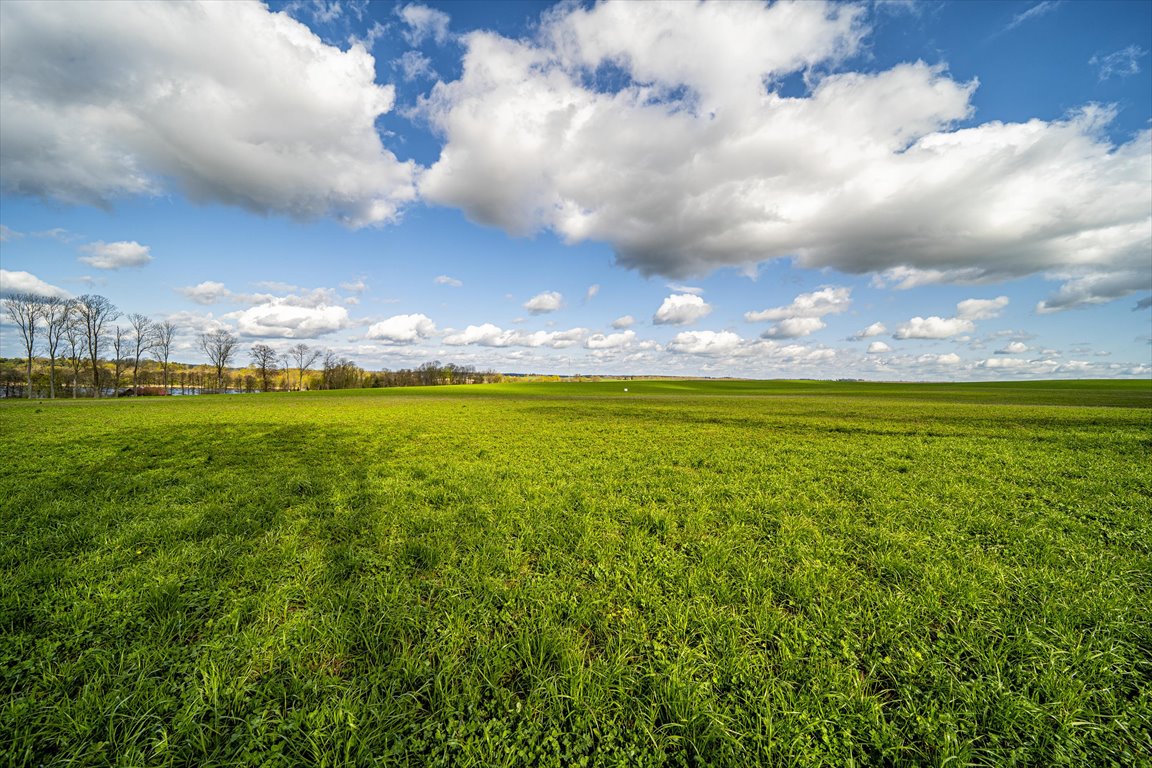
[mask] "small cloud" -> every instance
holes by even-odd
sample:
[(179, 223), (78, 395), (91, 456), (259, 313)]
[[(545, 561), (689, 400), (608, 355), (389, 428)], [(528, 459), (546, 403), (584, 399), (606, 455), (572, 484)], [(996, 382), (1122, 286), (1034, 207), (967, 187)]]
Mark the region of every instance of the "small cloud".
[(885, 353), (891, 351), (891, 347), (883, 341), (876, 341), (869, 344), (867, 351), (870, 354), (876, 354)]
[(8, 242), (24, 237), (23, 233), (18, 232), (4, 225), (0, 224), (0, 242)]
[(406, 52), (392, 62), (393, 67), (399, 69), (406, 81), (412, 81), (420, 78), (434, 80), (438, 78), (437, 72), (432, 68), (431, 59), (418, 51), (411, 50)]
[(374, 324), (368, 329), (367, 338), (383, 341), (392, 344), (413, 344), (436, 335), (437, 329), (435, 323), (428, 317), (422, 314), (406, 314), (393, 316), (385, 320)]
[(1140, 71), (1139, 60), (1150, 53), (1137, 45), (1134, 44), (1104, 56), (1096, 55), (1089, 60), (1089, 64), (1098, 67), (1098, 77), (1100, 81), (1108, 80), (1114, 76), (1122, 78), (1138, 74)]
[(1020, 354), (1027, 351), (1028, 347), (1023, 343), (1018, 341), (1014, 341), (1007, 344), (1003, 349), (995, 351), (995, 354), (1001, 355), (1002, 354)]
[(263, 304), (225, 315), (227, 319), (236, 320), (240, 334), (247, 337), (272, 337), (301, 339), (314, 338), (347, 328), (351, 323), (346, 309), (342, 307), (321, 305), (312, 307), (286, 303), (285, 299), (274, 299)]
[(592, 299), (599, 293), (600, 289), (600, 284), (594, 284), (589, 286), (586, 292), (584, 300), (585, 303), (589, 302)]
[(121, 241), (110, 243), (99, 241), (82, 246), (81, 250), (87, 252), (88, 256), (80, 257), (80, 261), (95, 268), (112, 270), (128, 267), (141, 267), (151, 262), (153, 258), (150, 253), (150, 247), (142, 245), (134, 241)]
[(716, 356), (731, 354), (739, 348), (742, 341), (741, 337), (730, 331), (691, 331), (678, 333), (668, 345), (668, 350), (674, 353), (695, 355)]
[(389, 29), (389, 25), (383, 24), (376, 20), (372, 26), (363, 37), (359, 37), (353, 34), (349, 36), (349, 44), (360, 44), (366, 51), (371, 51), (374, 46), (376, 41), (386, 35)]
[(536, 295), (527, 301), (523, 306), (531, 314), (535, 315), (549, 313), (559, 310), (563, 305), (563, 296), (559, 292), (551, 291), (547, 291)]
[(610, 334), (595, 334), (589, 337), (585, 342), (584, 346), (588, 349), (593, 350), (612, 349), (627, 346), (635, 339), (635, 332), (629, 330), (618, 333)]
[(564, 349), (579, 343), (586, 333), (586, 329), (576, 328), (565, 331), (547, 331), (525, 332), (504, 330), (491, 323), (485, 323), (481, 325), (470, 325), (463, 331), (450, 334), (444, 338), (445, 345), (458, 346), (472, 345), (490, 347), (547, 347), (557, 349)]
[(886, 332), (888, 328), (881, 322), (875, 322), (848, 338), (854, 341), (860, 340), (877, 336)]
[(340, 288), (347, 291), (355, 293), (363, 293), (368, 287), (363, 278), (358, 278), (354, 281), (340, 283)]
[(1047, 14), (1055, 10), (1061, 4), (1061, 0), (1043, 0), (1043, 1), (1014, 16), (1012, 20), (1002, 31), (1002, 33), (1009, 32), (1027, 22)]
[(981, 320), (997, 317), (1000, 313), (1009, 303), (1009, 297), (1001, 296), (994, 299), (985, 300), (981, 299), (970, 299), (962, 301), (957, 304), (957, 317), (966, 320)]
[(404, 39), (411, 45), (418, 46), (426, 39), (431, 38), (438, 44), (444, 44), (449, 39), (449, 30), (450, 16), (442, 11), (418, 4), (410, 4), (397, 9), (396, 12), (407, 26), (407, 30), (403, 32)]
[(816, 291), (798, 295), (790, 305), (757, 311), (746, 312), (744, 316), (746, 321), (753, 322), (768, 320), (774, 321), (795, 318), (818, 318), (831, 314), (837, 314), (846, 311), (851, 305), (851, 289), (843, 287), (826, 287)]
[(923, 317), (916, 316), (898, 327), (892, 337), (899, 340), (914, 339), (943, 339), (974, 330), (974, 325), (969, 319), (955, 318), (942, 318), (937, 316)]
[(907, 290), (925, 285), (948, 283), (955, 284), (964, 284), (980, 282), (983, 272), (978, 268), (960, 268), (947, 270), (925, 269), (903, 266), (899, 266), (885, 270), (873, 276), (870, 282), (872, 287), (883, 289), (891, 287), (896, 290)]
[(665, 298), (653, 318), (653, 322), (658, 325), (685, 325), (695, 322), (711, 313), (712, 307), (697, 295), (691, 294), (674, 294)]
[(791, 317), (778, 321), (762, 334), (762, 338), (797, 338), (809, 335), (826, 327), (825, 322), (818, 317)]
[(45, 282), (29, 272), (23, 271), (11, 271), (0, 269), (0, 295), (10, 295), (20, 293), (27, 293), (39, 296), (49, 297), (70, 298), (71, 294), (63, 289)]
[(1133, 311), (1138, 311), (1147, 309), (1152, 308), (1152, 295), (1139, 300), (1133, 309)]
[(680, 293), (684, 293), (698, 296), (703, 294), (704, 289), (699, 287), (683, 285), (675, 283), (669, 283), (665, 286), (670, 290)]
[(636, 321), (634, 317), (630, 315), (624, 315), (613, 321), (611, 325), (614, 329), (627, 329), (634, 325)]
[(209, 305), (231, 298), (232, 294), (223, 283), (212, 281), (204, 281), (194, 286), (190, 286), (177, 289), (181, 294), (198, 304)]
[(440, 275), (434, 278), (434, 283), (440, 285), (446, 285), (452, 287), (462, 287), (464, 283), (460, 280), (446, 275)]

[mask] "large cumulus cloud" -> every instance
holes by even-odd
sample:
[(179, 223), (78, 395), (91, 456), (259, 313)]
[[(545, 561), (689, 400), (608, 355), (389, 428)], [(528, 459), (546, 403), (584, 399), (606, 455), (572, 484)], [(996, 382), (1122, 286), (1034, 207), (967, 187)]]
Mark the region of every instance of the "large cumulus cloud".
[(193, 200), (238, 205), (253, 211), (307, 218), (331, 215), (354, 227), (391, 220), (414, 195), (412, 163), (401, 163), (382, 144), (374, 120), (393, 107), (394, 88), (376, 84), (373, 58), (358, 44), (346, 52), (325, 44), (304, 25), (253, 0), (147, 3), (35, 2), (0, 2), (0, 172), (4, 192), (103, 206), (124, 195), (157, 194), (173, 183)]
[[(968, 124), (976, 83), (953, 80), (944, 66), (913, 61), (873, 74), (836, 70), (868, 34), (859, 7), (813, 3), (607, 3), (588, 9), (564, 6), (545, 17), (535, 38), (515, 41), (487, 31), (468, 34), (461, 79), (438, 85), (423, 107), (445, 141), (439, 160), (421, 177), (421, 191), (428, 200), (461, 208), (473, 219), (520, 235), (548, 228), (572, 242), (593, 239), (612, 243), (619, 263), (644, 273), (680, 277), (790, 256), (801, 266), (904, 276), (904, 282), (984, 282), (1038, 273), (1066, 284), (1042, 309), (1064, 309), (1148, 288), (1152, 275), (1147, 255), (1152, 246), (1152, 133), (1145, 131), (1116, 147), (1104, 135), (1112, 109), (1089, 105), (1055, 121)], [(802, 72), (812, 87), (801, 97), (782, 96), (780, 82)]]

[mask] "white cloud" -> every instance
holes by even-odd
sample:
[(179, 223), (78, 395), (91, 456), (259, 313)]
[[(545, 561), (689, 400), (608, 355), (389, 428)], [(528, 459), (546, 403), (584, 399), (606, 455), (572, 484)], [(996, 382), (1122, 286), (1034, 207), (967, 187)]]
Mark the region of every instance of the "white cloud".
[(957, 303), (957, 315), (948, 319), (937, 316), (923, 317), (917, 316), (900, 325), (893, 334), (894, 339), (942, 339), (973, 331), (976, 327), (973, 321), (996, 318), (1009, 303), (1008, 296), (1000, 296), (994, 299), (968, 299)]
[(851, 339), (854, 340), (860, 340), (877, 336), (886, 332), (888, 328), (881, 322), (875, 322), (855, 334)]
[(790, 305), (752, 312), (744, 313), (745, 320), (752, 322), (767, 320), (778, 321), (761, 335), (765, 338), (793, 338), (805, 336), (824, 328), (826, 324), (821, 318), (831, 314), (837, 314), (846, 311), (851, 305), (850, 288), (838, 287), (825, 287), (813, 292), (798, 295)]
[(412, 50), (404, 52), (398, 59), (393, 61), (393, 66), (399, 68), (405, 81), (412, 81), (418, 79), (437, 79), (437, 74), (431, 65), (431, 59), (417, 51)]
[(818, 317), (802, 317), (788, 317), (774, 324), (761, 335), (765, 338), (794, 338), (806, 336), (824, 328), (826, 324)]
[(767, 320), (781, 320), (789, 318), (817, 318), (846, 311), (851, 306), (850, 288), (838, 287), (827, 287), (813, 292), (798, 295), (790, 305), (754, 312), (747, 312), (744, 316), (747, 321), (752, 322)]
[(959, 355), (955, 353), (947, 353), (933, 356), (929, 356), (933, 362), (944, 365), (952, 366), (960, 364), (962, 361)]
[(255, 337), (274, 337), (300, 339), (314, 338), (347, 328), (350, 324), (347, 311), (344, 307), (323, 305), (312, 307), (289, 304), (281, 299), (274, 299), (267, 303), (251, 307), (242, 311), (226, 314), (225, 318), (236, 321), (239, 332), (244, 336)]
[(1019, 354), (1027, 351), (1028, 349), (1027, 345), (1018, 341), (1009, 342), (1002, 350), (997, 350), (995, 354)]
[(689, 331), (678, 333), (668, 345), (667, 349), (673, 353), (711, 356), (732, 354), (740, 347), (742, 340), (737, 334), (729, 331)]
[[(223, 302), (238, 304), (294, 306), (313, 309), (338, 303), (339, 298), (333, 289), (323, 287), (312, 289), (306, 289), (298, 286), (272, 281), (257, 283), (257, 287), (279, 292), (283, 295), (267, 293), (237, 293), (230, 290), (222, 283), (215, 281), (205, 281), (193, 286), (178, 288), (178, 292), (197, 303), (207, 305)], [(350, 304), (356, 304), (358, 299), (352, 297), (344, 300)]]
[(142, 245), (134, 241), (123, 241), (108, 243), (98, 241), (80, 247), (90, 255), (80, 257), (80, 261), (96, 268), (112, 270), (128, 267), (137, 267), (144, 266), (151, 262), (153, 258), (150, 253), (150, 247)]
[(165, 180), (172, 180), (194, 202), (216, 202), (304, 219), (330, 215), (353, 227), (391, 221), (414, 195), (414, 163), (398, 161), (381, 143), (375, 120), (393, 107), (394, 89), (376, 84), (374, 58), (357, 44), (344, 51), (324, 43), (302, 23), (248, 0), (225, 2), (161, 3), (0, 3), (0, 176), (4, 193), (105, 206), (118, 196), (162, 193)]
[(438, 44), (444, 44), (449, 37), (450, 16), (442, 11), (419, 4), (410, 4), (397, 9), (396, 12), (408, 27), (404, 34), (405, 39), (409, 44), (414, 46), (422, 44), (425, 39), (431, 38)]
[(1107, 55), (1095, 55), (1089, 60), (1089, 64), (1098, 67), (1098, 76), (1100, 81), (1104, 81), (1114, 76), (1126, 77), (1138, 74), (1140, 71), (1139, 60), (1148, 55), (1148, 51), (1137, 45), (1133, 44)]
[(1015, 15), (1011, 21), (1001, 32), (1008, 32), (1031, 20), (1038, 18), (1055, 10), (1061, 4), (1060, 0), (1042, 0), (1042, 1)]
[(712, 311), (712, 307), (696, 294), (674, 294), (665, 298), (653, 317), (654, 324), (683, 325), (690, 324), (706, 316)]
[(634, 317), (630, 315), (623, 315), (612, 322), (612, 327), (616, 329), (625, 329), (634, 325), (636, 321)]
[(874, 341), (868, 345), (867, 352), (870, 354), (874, 354), (885, 353), (891, 351), (891, 347), (883, 341)]
[(452, 287), (462, 287), (464, 283), (460, 280), (446, 275), (441, 275), (434, 278), (434, 283), (440, 285), (446, 285)]
[[(568, 4), (545, 16), (534, 39), (512, 40), (487, 31), (468, 34), (461, 79), (436, 86), (422, 109), (446, 140), (439, 160), (421, 177), (420, 190), (431, 202), (461, 207), (470, 218), (519, 235), (549, 229), (568, 241), (598, 240), (612, 244), (621, 265), (677, 279), (727, 266), (744, 267), (769, 259), (792, 258), (803, 268), (832, 268), (855, 274), (913, 269), (899, 283), (933, 280), (972, 282), (1069, 271), (1092, 275), (1131, 270), (1151, 275), (1152, 216), (1146, 196), (1152, 169), (1152, 131), (1115, 145), (1104, 130), (1115, 111), (1090, 105), (1060, 120), (958, 125), (972, 117), (976, 82), (957, 82), (942, 65), (902, 64), (874, 73), (834, 70), (867, 36), (862, 6), (814, 3), (604, 3), (589, 8)], [(780, 96), (780, 81), (794, 73), (806, 76), (810, 91), (798, 97)], [(619, 68), (622, 84), (605, 88), (596, 74), (605, 64)]]
[(973, 331), (975, 327), (971, 321), (963, 318), (943, 318), (936, 316), (924, 317), (916, 316), (898, 327), (892, 336), (897, 339), (942, 339)]
[(945, 283), (962, 284), (981, 282), (983, 271), (978, 268), (963, 268), (943, 270), (937, 269), (922, 269), (905, 266), (898, 266), (883, 271), (873, 276), (871, 283), (873, 287), (882, 288), (892, 287), (898, 290), (907, 290), (925, 285)]
[(23, 233), (18, 232), (4, 225), (0, 224), (0, 243), (12, 241), (24, 237)]
[(524, 303), (523, 307), (531, 314), (535, 315), (549, 313), (559, 310), (563, 305), (563, 297), (560, 293), (553, 291), (547, 291), (536, 295)]
[(585, 341), (584, 347), (592, 350), (613, 349), (628, 346), (635, 339), (636, 333), (630, 330), (617, 333), (604, 335), (600, 333), (589, 336)]
[(198, 304), (209, 305), (231, 298), (232, 294), (223, 283), (215, 281), (205, 281), (193, 286), (179, 288), (178, 291), (186, 297)]
[(347, 282), (340, 283), (340, 288), (347, 291), (355, 293), (362, 293), (367, 290), (368, 286), (363, 278), (357, 278), (356, 280)]
[(665, 286), (671, 290), (678, 293), (684, 293), (696, 295), (701, 295), (704, 293), (704, 289), (699, 287), (674, 283), (669, 283)]
[(962, 301), (957, 304), (957, 318), (969, 320), (978, 320), (996, 318), (1009, 303), (1009, 297), (1001, 296), (994, 299), (985, 300), (981, 299), (970, 299)]
[(18, 293), (28, 293), (40, 296), (51, 297), (70, 298), (71, 294), (62, 288), (47, 283), (27, 271), (12, 271), (0, 269), (0, 294), (8, 295)]
[(1098, 272), (1078, 275), (1066, 274), (1057, 276), (1066, 281), (1057, 292), (1037, 304), (1036, 311), (1041, 314), (1105, 303), (1128, 295), (1135, 292), (1147, 291), (1152, 282), (1152, 276), (1143, 266), (1129, 269), (1120, 268), (1109, 272)]
[(450, 334), (444, 338), (444, 344), (453, 346), (476, 345), (490, 347), (547, 347), (559, 349), (567, 348), (579, 343), (585, 337), (586, 329), (576, 328), (565, 331), (548, 332), (544, 331), (528, 332), (505, 330), (491, 323), (486, 323), (481, 325), (469, 325), (464, 331)]
[(999, 358), (988, 358), (977, 363), (978, 367), (993, 369), (1017, 369), (1029, 367), (1031, 364), (1029, 360), (1018, 358), (1003, 357)]
[(599, 293), (601, 286), (598, 284), (593, 284), (588, 287), (585, 295), (584, 302), (586, 303), (592, 300)]
[(379, 340), (395, 344), (411, 344), (430, 338), (437, 333), (436, 325), (430, 318), (422, 314), (406, 314), (393, 316), (370, 326), (367, 333), (367, 338)]

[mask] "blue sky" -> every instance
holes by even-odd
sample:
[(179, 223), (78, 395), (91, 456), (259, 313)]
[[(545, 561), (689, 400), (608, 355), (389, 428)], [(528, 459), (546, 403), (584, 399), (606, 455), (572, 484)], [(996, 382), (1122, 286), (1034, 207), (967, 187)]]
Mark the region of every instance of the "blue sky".
[[(172, 319), (181, 328), (175, 358), (196, 363), (198, 333), (226, 327), (252, 343), (330, 348), (369, 369), (405, 367), (434, 359), (514, 372), (950, 380), (1152, 376), (1152, 2), (1069, 2), (616, 4), (291, 2), (186, 4), (34, 3), (0, 2), (0, 288), (67, 294), (102, 293), (127, 312)], [(19, 354), (15, 331), (0, 325), (0, 353)]]

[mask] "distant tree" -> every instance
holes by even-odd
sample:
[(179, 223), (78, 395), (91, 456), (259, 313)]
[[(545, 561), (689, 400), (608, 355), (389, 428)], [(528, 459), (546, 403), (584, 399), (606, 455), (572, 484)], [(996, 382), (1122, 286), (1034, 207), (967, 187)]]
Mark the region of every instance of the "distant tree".
[(132, 356), (133, 368), (132, 384), (134, 392), (138, 386), (140, 361), (143, 354), (149, 350), (154, 342), (153, 323), (147, 316), (139, 313), (134, 313), (127, 316), (131, 327)]
[(83, 364), (83, 356), (85, 340), (85, 336), (83, 320), (74, 311), (64, 325), (62, 331), (66, 345), (66, 360), (72, 372), (72, 396), (74, 400), (78, 395), (78, 385), (80, 370)]
[(287, 353), (282, 353), (279, 358), (282, 373), (284, 382), (284, 389), (290, 392), (291, 388), (290, 374), (291, 356)]
[(298, 389), (303, 391), (303, 374), (321, 357), (321, 351), (312, 349), (307, 345), (303, 343), (299, 343), (289, 349), (289, 353), (296, 366), (298, 373)]
[(32, 372), (33, 360), (37, 343), (37, 335), (43, 312), (40, 296), (30, 293), (15, 293), (3, 298), (3, 305), (6, 313), (19, 330), (24, 345), (26, 360), (26, 397), (30, 399), (33, 395), (32, 388)]
[(49, 354), (50, 372), (50, 398), (55, 399), (56, 362), (59, 357), (60, 345), (67, 326), (74, 317), (72, 301), (53, 296), (42, 299), (41, 305), (46, 334), (46, 348)]
[(150, 349), (154, 358), (162, 365), (163, 385), (167, 391), (169, 383), (169, 360), (174, 338), (178, 328), (175, 324), (167, 320), (152, 324), (152, 336)]
[(84, 294), (76, 300), (77, 313), (83, 323), (86, 349), (91, 366), (93, 379), (93, 397), (97, 398), (101, 396), (100, 367), (100, 357), (107, 339), (107, 323), (116, 320), (121, 314), (112, 302), (103, 296), (92, 294)]
[(276, 351), (268, 345), (258, 343), (249, 348), (252, 362), (259, 372), (262, 385), (262, 391), (266, 392), (270, 390), (270, 379), (277, 369), (278, 356)]
[(115, 325), (112, 332), (113, 358), (112, 362), (114, 371), (113, 388), (118, 395), (123, 372), (127, 365), (126, 355), (129, 350), (129, 331), (121, 326)]
[(200, 346), (215, 369), (216, 387), (218, 391), (222, 390), (222, 385), (224, 378), (224, 369), (229, 365), (239, 341), (237, 337), (227, 330), (219, 329), (210, 333), (201, 333), (199, 339)]
[(322, 388), (327, 389), (346, 389), (360, 386), (362, 371), (357, 365), (347, 358), (340, 358), (332, 350), (327, 350), (324, 354), (322, 365)]

